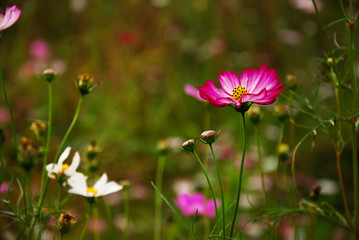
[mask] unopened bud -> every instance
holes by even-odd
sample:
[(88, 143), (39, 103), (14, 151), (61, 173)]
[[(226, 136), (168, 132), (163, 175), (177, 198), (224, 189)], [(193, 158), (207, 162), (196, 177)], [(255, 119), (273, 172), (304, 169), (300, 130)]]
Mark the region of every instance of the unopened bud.
[(186, 152), (193, 152), (196, 147), (196, 143), (195, 140), (191, 139), (189, 140), (188, 140), (182, 144), (182, 150)]
[(19, 148), (21, 156), (21, 159), (20, 159), (22, 167), (23, 167), (28, 171), (32, 169), (35, 164), (38, 154), (38, 148), (34, 145), (32, 140), (25, 137), (22, 137), (21, 139), (20, 148)]
[(209, 130), (204, 132), (201, 134), (201, 139), (200, 139), (203, 143), (207, 144), (211, 144), (215, 142), (219, 136), (219, 134), (215, 134), (217, 133), (213, 130)]
[(122, 185), (124, 190), (128, 189), (131, 185), (131, 182), (128, 180), (123, 180), (118, 183), (121, 185)]
[(252, 106), (247, 113), (247, 115), (252, 122), (253, 124), (257, 124), (261, 121), (262, 117), (262, 113), (261, 112), (260, 107), (256, 106)]
[(86, 74), (79, 74), (76, 79), (76, 81), (78, 89), (82, 95), (85, 95), (89, 93), (96, 87), (94, 77), (90, 74), (84, 73)]
[(289, 158), (291, 153), (289, 149), (289, 145), (285, 144), (286, 143), (281, 143), (278, 147), (278, 158), (280, 161), (284, 161), (288, 159)]
[(297, 81), (296, 77), (290, 74), (289, 73), (286, 77), (285, 83), (288, 88), (289, 89), (294, 91), (296, 89), (297, 85)]
[(283, 121), (284, 121), (289, 118), (289, 115), (287, 106), (282, 104), (278, 104), (280, 105), (275, 106), (274, 111), (274, 113), (277, 119), (282, 122)]
[(57, 222), (57, 227), (59, 232), (61, 232), (63, 234), (69, 232), (70, 228), (77, 222), (74, 220), (74, 216), (70, 213), (66, 212), (65, 213), (61, 213)]
[(37, 120), (32, 122), (30, 128), (34, 133), (37, 137), (38, 138), (40, 138), (45, 135), (47, 127), (45, 123), (42, 121)]
[(164, 154), (168, 153), (168, 152), (170, 149), (169, 144), (167, 139), (161, 139), (163, 140), (159, 140), (157, 143), (157, 150), (159, 154)]
[(310, 193), (310, 199), (314, 200), (312, 201), (317, 201), (319, 198), (321, 190), (321, 186), (317, 185), (313, 185), (315, 186), (312, 186)]
[(101, 150), (97, 145), (98, 144), (94, 141), (91, 141), (87, 146), (85, 154), (86, 154), (86, 156), (87, 160), (91, 161), (95, 159), (97, 157)]
[(334, 62), (333, 58), (332, 57), (328, 57), (330, 58), (327, 58), (327, 64), (328, 66), (332, 66)]
[(43, 79), (49, 82), (52, 82), (57, 76), (57, 75), (54, 71), (53, 69), (46, 69), (41, 76)]

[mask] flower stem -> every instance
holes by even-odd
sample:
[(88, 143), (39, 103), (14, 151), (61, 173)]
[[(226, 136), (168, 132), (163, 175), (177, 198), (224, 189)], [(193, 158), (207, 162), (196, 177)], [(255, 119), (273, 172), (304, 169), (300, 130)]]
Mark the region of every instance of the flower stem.
[(219, 170), (218, 165), (213, 149), (212, 144), (209, 144), (214, 161), (216, 169), (218, 180), (220, 188), (221, 194), (221, 198), (222, 204), (221, 202), (222, 213), (223, 233), (224, 238), (226, 236), (225, 231), (226, 228), (224, 227), (226, 226), (225, 221), (225, 205), (223, 189), (222, 183)]
[[(81, 95), (72, 121), (59, 147), (55, 157), (54, 160), (54, 164), (56, 164), (60, 153), (66, 141), (76, 122), (78, 118), (82, 103), (83, 99), (83, 95)], [(32, 224), (31, 222), (29, 233), (32, 233), (34, 226), (36, 222), (36, 217), (37, 219), (41, 211), (47, 191), (48, 186), (49, 182), (49, 178), (47, 177), (46, 179), (44, 187), (44, 191), (41, 194), (39, 200), (38, 207), (37, 211), (32, 220)]]
[(22, 167), (21, 166), (20, 158), (19, 145), (17, 138), (14, 117), (11, 105), (7, 95), (6, 89), (3, 76), (2, 69), (2, 65), (0, 60), (0, 80), (2, 87), (3, 92), (5, 101), (7, 105), (10, 115), (11, 120), (11, 124), (13, 135), (16, 151), (16, 159), (19, 166), (20, 178), (20, 186), (23, 193), (24, 193), (23, 200), (25, 212), (25, 216), (27, 217), (28, 216), (27, 207), (27, 202), (25, 186), (25, 179)]
[(48, 82), (48, 114), (47, 131), (46, 146), (45, 146), (43, 163), (42, 172), (41, 184), (40, 195), (41, 193), (40, 199), (43, 194), (45, 179), (47, 175), (45, 174), (47, 173), (46, 168), (49, 152), (50, 142), (52, 126), (52, 86), (51, 82), (52, 81)]
[[(160, 195), (156, 194), (155, 197), (155, 210), (154, 229), (154, 240), (159, 240), (161, 239), (161, 235), (162, 215), (162, 203)], [(160, 154), (158, 159), (156, 175), (156, 185), (158, 189), (162, 192), (163, 173), (165, 165), (165, 162), (166, 158), (164, 154)]]
[[(95, 221), (98, 221), (99, 220), (99, 216), (98, 207), (97, 205), (93, 207), (93, 217)], [(94, 230), (94, 239), (96, 240), (100, 240), (100, 233), (97, 225), (96, 223)]]
[(124, 234), (124, 240), (128, 240), (129, 228), (130, 216), (129, 199), (129, 189), (130, 188), (126, 187), (123, 192), (124, 204), (124, 213), (125, 217)]
[[(359, 183), (358, 154), (356, 122), (354, 118), (352, 125), (352, 144), (353, 166), (353, 174), (354, 182), (353, 180), (354, 194), (354, 226), (356, 237), (356, 239), (359, 239)], [(349, 26), (349, 59), (351, 66), (352, 83), (353, 95), (353, 115), (357, 111), (358, 93), (358, 88), (356, 76), (354, 68), (355, 67), (353, 59), (354, 44), (353, 39), (353, 26)]]
[(262, 190), (265, 198), (266, 204), (267, 206), (268, 204), (268, 197), (267, 193), (265, 189), (265, 185), (264, 176), (263, 168), (261, 154), (260, 137), (259, 132), (259, 128), (257, 124), (256, 123), (255, 128), (256, 141), (257, 147), (258, 161), (258, 165), (261, 176)]
[(80, 236), (80, 239), (78, 240), (83, 240), (84, 237), (87, 229), (90, 215), (92, 209), (92, 205), (94, 204), (90, 203), (89, 202), (89, 207), (88, 211), (86, 215), (86, 218), (84, 226)]
[(219, 231), (219, 225), (218, 214), (218, 210), (216, 198), (214, 192), (214, 191), (210, 182), (210, 180), (207, 173), (205, 168), (197, 154), (193, 151), (192, 152), (198, 161), (198, 162), (200, 165), (205, 176), (211, 192), (215, 207), (216, 226), (218, 229), (218, 233)]
[(241, 161), (240, 172), (238, 182), (238, 189), (236, 201), (235, 205), (235, 209), (233, 218), (231, 226), (230, 236), (228, 237), (232, 238), (234, 229), (234, 227), (237, 215), (240, 197), (242, 180), (243, 170), (245, 156), (246, 140), (246, 130), (245, 117), (245, 113), (241, 112), (243, 125), (243, 129), (242, 156)]
[[(58, 219), (59, 214), (58, 216), (58, 214), (60, 210), (61, 200), (62, 190), (62, 186), (60, 182), (59, 181), (58, 188), (58, 197), (56, 206), (55, 217), (56, 215), (55, 219)], [(53, 238), (51, 239), (55, 240), (56, 232), (57, 232), (57, 228), (54, 228), (53, 234)]]

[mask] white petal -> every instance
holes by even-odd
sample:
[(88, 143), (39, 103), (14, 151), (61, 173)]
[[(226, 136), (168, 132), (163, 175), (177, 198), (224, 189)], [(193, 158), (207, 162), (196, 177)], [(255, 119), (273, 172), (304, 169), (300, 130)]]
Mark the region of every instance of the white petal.
[[(58, 161), (58, 165), (62, 166), (63, 162), (66, 160), (70, 153), (71, 149), (71, 147), (67, 147), (60, 156)], [(56, 159), (55, 160), (56, 162)]]
[(123, 186), (120, 185), (113, 181), (112, 181), (108, 183), (107, 183), (105, 187), (102, 191), (102, 195), (106, 195), (119, 191), (123, 189)]
[(79, 194), (82, 195), (87, 193), (87, 188), (86, 177), (82, 174), (75, 174), (67, 180), (67, 181), (69, 185), (73, 190), (77, 192), (81, 192), (83, 194)]
[(94, 187), (97, 191), (101, 191), (102, 188), (106, 186), (105, 185), (107, 182), (108, 178), (106, 173), (104, 173), (99, 180), (95, 183)]
[(75, 172), (78, 167), (80, 163), (80, 156), (78, 152), (76, 152), (74, 156), (71, 164), (67, 170), (66, 169), (65, 174), (69, 176), (67, 173), (68, 172)]

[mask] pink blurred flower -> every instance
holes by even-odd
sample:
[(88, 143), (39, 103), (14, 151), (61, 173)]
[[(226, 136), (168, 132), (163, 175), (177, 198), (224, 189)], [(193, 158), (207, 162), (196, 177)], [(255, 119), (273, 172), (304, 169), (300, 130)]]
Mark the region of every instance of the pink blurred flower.
[(6, 10), (5, 15), (1, 13), (0, 14), (0, 31), (4, 30), (8, 28), (14, 24), (18, 19), (20, 17), (21, 11), (22, 10), (18, 9), (16, 5), (15, 5), (11, 7), (7, 7)]
[(37, 39), (33, 41), (32, 42), (30, 45), (29, 51), (32, 57), (36, 59), (37, 60), (42, 60), (42, 61), (47, 59), (51, 56), (51, 52), (49, 44), (45, 40), (41, 39)]
[(199, 93), (199, 90), (192, 86), (193, 85), (187, 84), (186, 84), (184, 88), (184, 90), (186, 94), (195, 98), (200, 101), (206, 101), (203, 98), (202, 99)]
[[(290, 2), (293, 7), (303, 11), (310, 14), (315, 13), (315, 8), (313, 4), (312, 0), (290, 0)], [(318, 0), (316, 0), (316, 2), (319, 12), (322, 8), (322, 2)]]
[[(215, 210), (214, 201), (212, 200), (206, 201), (204, 195), (200, 193), (189, 194), (187, 193), (182, 193), (177, 196), (177, 197), (175, 201), (176, 204), (181, 210), (185, 216), (191, 216), (196, 214), (196, 211), (198, 211), (198, 215), (202, 215), (210, 217), (214, 217), (215, 215)], [(219, 206), (219, 200), (215, 200), (217, 201), (217, 206)]]
[(88, 225), (88, 229), (92, 232), (94, 232), (96, 231), (101, 233), (105, 231), (107, 229), (107, 225), (105, 221), (103, 219), (97, 218), (99, 219), (93, 218), (92, 217), (89, 221)]
[(279, 83), (279, 79), (275, 69), (271, 69), (262, 64), (260, 69), (245, 69), (240, 78), (239, 78), (235, 72), (223, 71), (223, 73), (219, 75), (219, 82), (222, 88), (223, 89), (218, 89), (211, 80), (207, 81), (204, 85), (198, 87), (201, 98), (208, 101), (212, 105), (218, 107), (233, 105), (236, 109), (240, 109), (242, 103), (249, 102), (263, 105), (267, 105), (275, 102), (276, 98), (283, 89), (283, 83)]
[(0, 194), (2, 194), (6, 193), (9, 189), (10, 185), (9, 182), (3, 182), (0, 186)]

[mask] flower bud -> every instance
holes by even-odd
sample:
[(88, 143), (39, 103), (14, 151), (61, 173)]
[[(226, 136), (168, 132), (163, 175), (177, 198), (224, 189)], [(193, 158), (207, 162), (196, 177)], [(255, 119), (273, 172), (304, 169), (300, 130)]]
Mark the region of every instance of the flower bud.
[(256, 106), (252, 106), (247, 113), (247, 115), (253, 124), (257, 124), (261, 121), (262, 117), (262, 113), (261, 112), (260, 107)]
[(157, 150), (159, 154), (165, 154), (169, 152), (170, 148), (169, 144), (167, 139), (161, 139), (163, 140), (159, 140), (157, 143)]
[(45, 122), (37, 120), (32, 122), (30, 128), (34, 133), (37, 137), (39, 139), (45, 135), (47, 127), (45, 123)]
[(290, 74), (289, 73), (286, 77), (285, 83), (288, 88), (289, 89), (294, 91), (296, 89), (297, 85), (297, 81), (296, 77)]
[(182, 144), (182, 150), (186, 152), (193, 152), (196, 147), (196, 141), (192, 139), (191, 139), (189, 140), (188, 140)]
[(97, 157), (101, 150), (97, 145), (96, 141), (92, 141), (87, 145), (86, 152), (85, 150), (86, 157), (88, 161), (92, 161), (93, 160)]
[(284, 161), (288, 159), (290, 157), (291, 153), (289, 149), (289, 145), (285, 144), (286, 143), (281, 143), (278, 147), (278, 158), (280, 161)]
[(23, 167), (28, 171), (32, 169), (35, 164), (38, 154), (38, 148), (34, 145), (32, 140), (25, 137), (23, 137), (21, 138), (20, 149), (19, 147), (21, 157), (20, 159), (22, 167)]
[(65, 212), (66, 213), (61, 213), (58, 219), (57, 224), (58, 231), (62, 233), (63, 234), (69, 232), (70, 228), (77, 222), (74, 219), (73, 215), (71, 213)]
[(310, 196), (309, 196), (311, 200), (316, 201), (319, 199), (320, 194), (321, 190), (321, 186), (317, 185), (313, 185), (315, 186), (312, 186), (310, 193)]
[(277, 119), (282, 122), (289, 118), (289, 115), (287, 106), (282, 104), (277, 104), (279, 105), (275, 106), (274, 110), (274, 114)]
[(94, 77), (90, 74), (84, 73), (86, 74), (79, 74), (76, 79), (76, 82), (78, 89), (82, 95), (85, 95), (89, 93), (96, 87)]
[(217, 135), (216, 132), (213, 130), (208, 130), (210, 131), (206, 131), (201, 134), (201, 138), (200, 139), (203, 143), (207, 144), (211, 144), (215, 142), (219, 136), (219, 132)]
[(42, 78), (47, 81), (50, 82), (52, 82), (57, 76), (57, 75), (54, 71), (53, 69), (46, 69), (41, 76), (41, 78)]
[(123, 180), (118, 183), (121, 185), (122, 185), (124, 190), (128, 189), (131, 185), (131, 182), (128, 180)]

